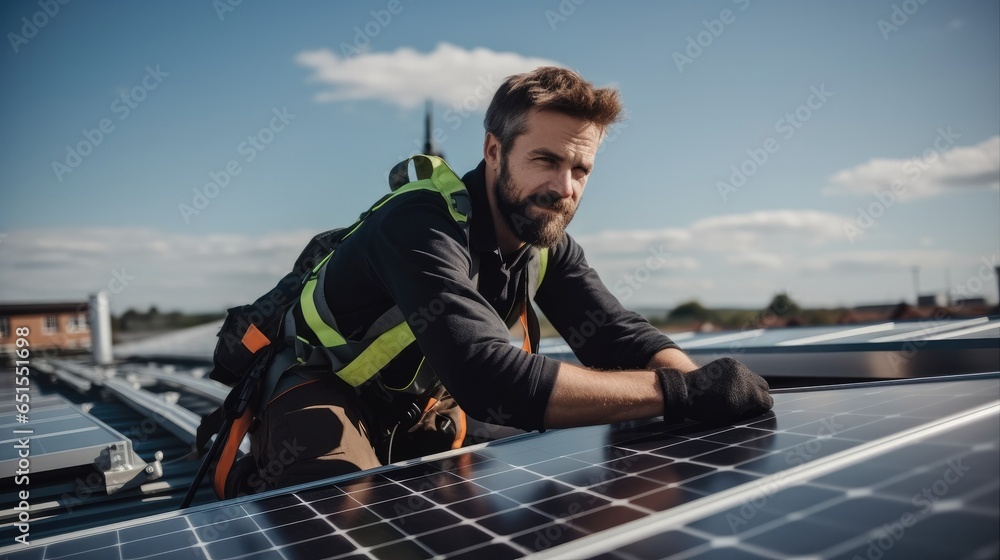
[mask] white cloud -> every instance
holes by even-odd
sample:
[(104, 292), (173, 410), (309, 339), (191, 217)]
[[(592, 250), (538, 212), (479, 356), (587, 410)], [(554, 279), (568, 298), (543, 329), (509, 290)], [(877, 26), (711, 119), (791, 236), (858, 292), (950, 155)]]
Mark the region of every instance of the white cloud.
[(732, 265), (755, 269), (777, 269), (786, 267), (786, 260), (780, 256), (774, 254), (758, 252), (741, 252), (729, 256), (726, 261)]
[[(753, 296), (743, 288), (746, 283), (756, 281), (772, 286), (787, 274), (801, 270), (803, 255), (814, 254), (818, 246), (845, 241), (840, 227), (849, 218), (815, 210), (773, 210), (718, 216), (702, 219), (682, 228), (627, 230), (610, 230), (575, 237), (587, 253), (588, 261), (615, 295), (627, 305), (662, 303), (666, 300), (678, 301), (701, 295), (712, 296), (726, 303)], [(753, 292), (762, 298), (773, 292), (762, 288)], [(720, 288), (715, 282), (723, 282), (725, 289)]]
[(387, 53), (366, 52), (352, 57), (338, 55), (328, 49), (301, 52), (295, 58), (296, 62), (314, 70), (310, 80), (333, 87), (315, 96), (316, 101), (327, 102), (374, 99), (411, 109), (429, 98), (466, 112), (484, 111), (497, 88), (507, 76), (528, 71), (540, 66), (562, 66), (557, 62), (539, 57), (528, 57), (512, 52), (498, 52), (485, 48), (466, 49), (447, 43), (439, 43), (435, 50), (425, 54), (406, 47)]
[(690, 232), (683, 229), (673, 228), (664, 229), (630, 230), (607, 230), (594, 234), (575, 236), (576, 240), (584, 246), (588, 254), (608, 253), (621, 254), (639, 253), (662, 247), (666, 250), (673, 250), (686, 246), (690, 240)]
[(995, 136), (976, 145), (947, 148), (947, 142), (957, 136), (941, 129), (934, 143), (919, 155), (908, 159), (873, 159), (863, 164), (837, 172), (830, 177), (823, 193), (829, 195), (860, 195), (867, 196), (879, 191), (892, 191), (898, 200), (910, 200), (935, 196), (958, 190), (989, 189), (1000, 190), (1000, 136)]
[(963, 25), (963, 20), (959, 19), (955, 19), (951, 21), (950, 21), (947, 27), (948, 27), (949, 30), (955, 30), (960, 29)]
[(690, 256), (664, 256), (660, 258), (655, 257), (647, 259), (652, 253), (647, 253), (646, 257), (641, 255), (637, 258), (610, 258), (606, 257), (595, 259), (588, 258), (588, 262), (593, 266), (600, 269), (601, 275), (608, 281), (628, 275), (634, 275), (638, 269), (643, 268), (655, 275), (673, 271), (689, 271), (701, 268), (698, 260)]
[(806, 244), (812, 246), (843, 240), (842, 224), (853, 218), (815, 210), (769, 210), (747, 213), (716, 216), (699, 220), (685, 228), (645, 229), (641, 230), (607, 230), (575, 237), (589, 255), (610, 254), (622, 257), (640, 256), (651, 251), (681, 251), (686, 250), (739, 251), (781, 243)]
[(285, 232), (262, 235), (199, 235), (168, 233), (146, 228), (84, 228), (66, 229), (26, 230), (11, 232), (0, 246), (0, 301), (82, 300), (100, 290), (116, 289), (118, 293), (112, 294), (113, 309), (118, 313), (129, 307), (144, 308), (153, 303), (162, 309), (221, 310), (228, 306), (251, 301), (273, 286), (291, 267), (293, 262), (313, 234), (306, 232)]
[(739, 251), (773, 245), (777, 243), (796, 243), (803, 242), (810, 245), (819, 245), (843, 239), (842, 225), (848, 218), (825, 212), (809, 210), (770, 210), (739, 214), (734, 214), (711, 217), (696, 221), (690, 228), (691, 239), (699, 248), (721, 251)]
[(871, 250), (834, 253), (807, 259), (801, 261), (799, 268), (807, 272), (867, 273), (888, 272), (900, 272), (906, 274), (915, 266), (926, 268), (969, 265), (969, 259), (954, 252), (942, 250), (917, 250), (885, 251)]

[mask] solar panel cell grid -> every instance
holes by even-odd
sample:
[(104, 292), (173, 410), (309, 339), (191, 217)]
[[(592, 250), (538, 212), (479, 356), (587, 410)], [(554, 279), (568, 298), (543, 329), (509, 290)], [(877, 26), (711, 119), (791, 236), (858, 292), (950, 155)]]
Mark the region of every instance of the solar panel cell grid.
[[(769, 495), (766, 491), (752, 493), (744, 505), (688, 523), (683, 530), (718, 543), (720, 538), (738, 537), (728, 543), (727, 553), (738, 551), (771, 557), (775, 554), (817, 554), (824, 558), (854, 558), (995, 557), (1000, 548), (996, 528), (998, 524), (997, 473), (1000, 466), (997, 444), (997, 419), (995, 415), (930, 437), (875, 458), (895, 468), (871, 468), (871, 463), (858, 464)], [(629, 558), (630, 544), (605, 557)]]
[[(399, 558), (447, 557), (509, 558), (542, 551), (557, 552), (593, 534), (602, 537), (630, 530), (636, 520), (670, 519), (664, 512), (731, 489), (749, 493), (745, 504), (722, 511), (710, 511), (688, 523), (636, 539), (598, 557), (645, 558), (679, 554), (683, 557), (770, 557), (821, 552), (831, 558), (867, 546), (866, 536), (916, 510), (912, 490), (936, 492), (949, 467), (955, 480), (919, 519), (921, 534), (952, 530), (968, 536), (962, 551), (975, 552), (996, 544), (996, 533), (981, 530), (997, 520), (997, 425), (978, 421), (904, 446), (754, 499), (751, 488), (765, 488), (785, 471), (802, 465), (819, 464), (834, 454), (996, 402), (1000, 387), (996, 377), (953, 382), (882, 385), (809, 392), (776, 393), (774, 413), (733, 426), (682, 425), (668, 430), (656, 422), (546, 432), (436, 460), (282, 494), (204, 510), (26, 550), (11, 557), (53, 557), (65, 550), (111, 557), (138, 558), (142, 554), (219, 558), (273, 555), (286, 558), (328, 557)], [(895, 551), (908, 551), (927, 535), (894, 543)], [(924, 418), (930, 408), (938, 417)]]

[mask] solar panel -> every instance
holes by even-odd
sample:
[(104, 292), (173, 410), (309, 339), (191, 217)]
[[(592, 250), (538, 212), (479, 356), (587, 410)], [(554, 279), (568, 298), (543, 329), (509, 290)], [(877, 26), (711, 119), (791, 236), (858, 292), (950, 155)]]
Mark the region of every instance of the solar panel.
[(735, 507), (704, 508), (685, 519), (680, 515), (662, 516), (648, 525), (613, 535), (601, 535), (601, 542), (578, 541), (551, 558), (606, 558), (627, 559), (669, 556), (679, 558), (772, 558), (776, 556), (814, 554), (819, 558), (996, 558), (1000, 551), (998, 532), (998, 490), (997, 415), (995, 409), (964, 417), (928, 434), (918, 434), (910, 441), (834, 471), (782, 486), (760, 486), (746, 490)]
[[(670, 335), (686, 352), (703, 361), (725, 356), (735, 356), (754, 370), (765, 374), (773, 380), (783, 377), (840, 378), (903, 378), (998, 371), (1000, 367), (1000, 317), (979, 317), (956, 320), (901, 321), (864, 325), (834, 325), (697, 333), (687, 332)], [(569, 345), (561, 339), (551, 338), (541, 340), (539, 352), (556, 359), (578, 363)]]
[(823, 345), (858, 344), (929, 339), (939, 335), (942, 339), (968, 335), (968, 339), (979, 339), (986, 341), (995, 337), (995, 330), (1000, 327), (1000, 317), (980, 317), (972, 319), (953, 319), (945, 320), (929, 319), (925, 321), (899, 321), (857, 325), (804, 326), (788, 328), (746, 330), (734, 332), (699, 333), (687, 339), (682, 346), (686, 348), (694, 342), (693, 348), (723, 350), (732, 345), (733, 340), (737, 341), (740, 347), (767, 348), (778, 346), (805, 347)]
[(27, 438), (29, 442), (31, 472), (36, 473), (93, 464), (113, 446), (117, 449), (131, 450), (131, 443), (128, 438), (88, 414), (84, 413), (60, 396), (32, 393), (30, 421), (22, 424), (17, 421), (12, 397), (8, 403), (0, 404), (0, 428), (10, 439), (0, 440), (0, 479), (12, 478), (18, 468), (19, 449), (15, 447), (19, 438)]
[[(243, 556), (285, 558), (512, 558), (539, 552), (555, 557), (646, 558), (678, 554), (682, 557), (771, 558), (805, 554), (847, 559), (873, 541), (889, 557), (913, 550), (936, 550), (961, 538), (954, 551), (997, 555), (997, 457), (1000, 378), (994, 375), (879, 383), (812, 390), (776, 391), (774, 412), (730, 426), (682, 425), (669, 427), (652, 420), (526, 435), (425, 460), (211, 506), (50, 540), (14, 554), (10, 558), (54, 558), (70, 552), (97, 557), (235, 558)], [(937, 494), (928, 511), (910, 502), (924, 487)], [(954, 480), (958, 468), (962, 475), (938, 494), (938, 480)], [(902, 519), (908, 512), (918, 521), (906, 528)]]

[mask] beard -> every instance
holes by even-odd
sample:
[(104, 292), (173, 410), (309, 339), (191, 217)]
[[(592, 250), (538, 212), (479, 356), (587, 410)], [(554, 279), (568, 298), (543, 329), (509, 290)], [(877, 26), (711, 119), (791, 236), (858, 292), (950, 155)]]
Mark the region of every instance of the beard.
[(495, 194), (499, 212), (509, 228), (522, 241), (538, 248), (553, 248), (564, 238), (566, 228), (575, 214), (576, 207), (569, 199), (558, 197), (547, 192), (517, 199), (517, 188), (508, 172), (507, 157), (503, 157), (497, 178)]

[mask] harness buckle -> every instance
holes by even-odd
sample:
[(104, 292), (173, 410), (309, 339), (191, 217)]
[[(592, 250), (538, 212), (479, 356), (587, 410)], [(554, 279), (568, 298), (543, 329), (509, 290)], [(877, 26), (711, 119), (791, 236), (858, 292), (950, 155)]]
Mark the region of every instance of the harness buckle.
[(467, 190), (461, 190), (451, 194), (451, 199), (455, 210), (467, 218), (470, 214), (472, 210), (472, 203), (471, 198)]

